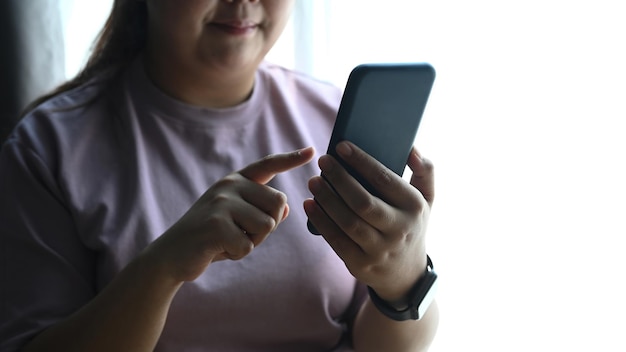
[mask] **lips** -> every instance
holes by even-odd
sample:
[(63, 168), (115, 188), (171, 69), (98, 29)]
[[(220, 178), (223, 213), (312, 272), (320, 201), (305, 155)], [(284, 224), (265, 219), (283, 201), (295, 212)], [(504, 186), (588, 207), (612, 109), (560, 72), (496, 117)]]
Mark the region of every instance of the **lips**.
[(211, 26), (223, 32), (234, 35), (244, 35), (252, 33), (257, 29), (259, 25), (253, 21), (245, 20), (236, 19), (232, 20), (215, 21), (210, 23)]

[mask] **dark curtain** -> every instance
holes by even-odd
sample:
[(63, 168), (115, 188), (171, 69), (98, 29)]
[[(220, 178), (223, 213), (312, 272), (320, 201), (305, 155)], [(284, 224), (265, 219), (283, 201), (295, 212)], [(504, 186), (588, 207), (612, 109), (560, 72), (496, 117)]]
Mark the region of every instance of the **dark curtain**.
[(64, 51), (62, 21), (60, 8), (62, 0), (0, 0), (0, 141), (4, 141), (17, 122), (24, 107), (35, 98), (55, 87), (64, 80)]

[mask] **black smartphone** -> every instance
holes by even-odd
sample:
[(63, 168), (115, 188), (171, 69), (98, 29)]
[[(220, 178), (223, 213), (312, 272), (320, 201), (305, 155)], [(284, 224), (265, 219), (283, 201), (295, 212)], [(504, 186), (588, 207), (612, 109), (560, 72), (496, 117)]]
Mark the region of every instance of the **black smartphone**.
[[(435, 79), (435, 71), (431, 64), (425, 63), (411, 63), (389, 64), (363, 64), (354, 68), (348, 78), (328, 147), (327, 153), (333, 156), (371, 193), (377, 195), (373, 187), (337, 156), (335, 148), (338, 143), (344, 140), (350, 141), (372, 156), (398, 175), (402, 176)], [(312, 234), (319, 234), (309, 220), (307, 227)]]

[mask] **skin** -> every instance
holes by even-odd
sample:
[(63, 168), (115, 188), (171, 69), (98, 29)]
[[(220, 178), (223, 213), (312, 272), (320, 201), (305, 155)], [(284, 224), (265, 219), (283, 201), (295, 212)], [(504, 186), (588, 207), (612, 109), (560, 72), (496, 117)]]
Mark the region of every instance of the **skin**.
[[(315, 153), (311, 147), (302, 150), (269, 156), (227, 176), (207, 190), (180, 220), (149, 246), (123, 270), (117, 275), (111, 283), (88, 304), (65, 320), (49, 328), (35, 338), (24, 350), (29, 351), (153, 351), (162, 332), (170, 304), (184, 282), (194, 280), (212, 262), (229, 258), (242, 258), (271, 233), (288, 214), (285, 194), (265, 185), (277, 174), (308, 163)], [(246, 236), (236, 224), (241, 218), (250, 218), (245, 223), (253, 236)]]
[(252, 90), (255, 70), (279, 37), (289, 18), (294, 1), (230, 1), (208, 0), (185, 0), (183, 7), (180, 1), (164, 0), (147, 0), (149, 15), (149, 37), (145, 57), (149, 75), (160, 88), (176, 98), (195, 105), (218, 108), (235, 105), (245, 100)]
[[(268, 156), (228, 175), (211, 186), (183, 216), (117, 275), (109, 285), (88, 304), (71, 316), (40, 334), (26, 347), (25, 351), (152, 351), (158, 342), (172, 300), (184, 282), (195, 280), (213, 261), (242, 259), (270, 235), (290, 213), (285, 194), (266, 185), (274, 176), (310, 162), (314, 154), (312, 147), (296, 151)], [(303, 205), (307, 215), (356, 278), (374, 289), (384, 299), (401, 304), (407, 292), (426, 270), (425, 230), (434, 194), (432, 164), (413, 150), (407, 164), (413, 172), (411, 183), (406, 182), (352, 144), (342, 143), (337, 147), (340, 157), (362, 174), (381, 192), (381, 199), (371, 196), (330, 155), (320, 157), (319, 165), (325, 178), (313, 177), (308, 185), (315, 199), (306, 200)], [(163, 90), (174, 97), (191, 104), (216, 108), (237, 105), (249, 96), (253, 87), (255, 70), (278, 38), (288, 20), (294, 1), (280, 0), (243, 1), (185, 0), (184, 4), (179, 0), (147, 0), (149, 15), (149, 38), (144, 56), (148, 76)], [(435, 304), (421, 321), (396, 322), (384, 316), (367, 299), (352, 325), (355, 351), (425, 351), (435, 335), (438, 316)], [(331, 185), (340, 191), (332, 192)]]
[[(372, 287), (380, 297), (401, 307), (405, 304), (405, 295), (426, 270), (425, 236), (426, 226), (434, 196), (434, 178), (432, 162), (421, 157), (415, 149), (411, 152), (407, 164), (413, 173), (409, 184), (383, 165), (351, 143), (342, 141), (337, 147), (337, 154), (376, 188), (382, 198), (371, 195), (330, 155), (321, 156), (319, 163), (323, 176), (313, 177), (309, 182), (309, 187), (315, 198), (305, 201), (304, 208), (311, 221), (346, 264), (351, 273), (360, 281)], [(424, 318), (418, 321), (397, 322), (383, 316), (368, 299), (361, 308), (353, 327), (353, 340), (356, 351), (426, 351), (435, 335), (438, 324), (438, 310), (436, 304), (430, 307)]]

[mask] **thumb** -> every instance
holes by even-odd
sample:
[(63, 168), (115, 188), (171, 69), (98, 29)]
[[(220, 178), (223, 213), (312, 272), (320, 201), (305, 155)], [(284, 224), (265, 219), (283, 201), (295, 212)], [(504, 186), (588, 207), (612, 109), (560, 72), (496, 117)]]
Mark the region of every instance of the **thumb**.
[(287, 153), (275, 154), (269, 155), (247, 166), (239, 171), (241, 175), (250, 180), (260, 184), (265, 184), (271, 180), (276, 175), (307, 163), (311, 160), (314, 154), (314, 149), (311, 147), (301, 149)]
[(287, 204), (285, 204), (285, 206), (282, 218), (281, 217), (281, 222), (285, 220), (289, 214), (290, 210), (289, 205)]
[(410, 183), (421, 192), (423, 196), (430, 206), (432, 206), (435, 194), (433, 164), (427, 159), (422, 157), (415, 148), (413, 148), (408, 159), (408, 165), (413, 173)]

